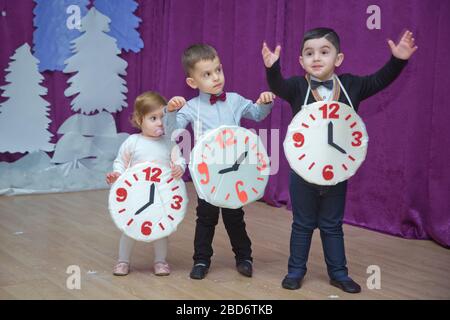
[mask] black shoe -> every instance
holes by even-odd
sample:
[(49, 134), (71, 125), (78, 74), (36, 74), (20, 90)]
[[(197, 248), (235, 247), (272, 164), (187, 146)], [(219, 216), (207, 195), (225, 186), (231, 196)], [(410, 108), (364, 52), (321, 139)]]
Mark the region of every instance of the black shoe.
[(250, 261), (246, 260), (239, 262), (236, 267), (237, 267), (237, 271), (241, 274), (247, 277), (252, 277), (252, 272), (253, 272), (252, 268), (252, 264)]
[(282, 283), (282, 287), (286, 289), (292, 290), (296, 290), (300, 288), (302, 283), (303, 278), (290, 278), (287, 276), (283, 279)]
[(356, 282), (351, 279), (349, 280), (340, 281), (336, 280), (330, 280), (330, 284), (334, 286), (339, 288), (345, 292), (350, 293), (357, 293), (361, 292), (361, 288)]
[(190, 278), (200, 280), (204, 278), (205, 278), (206, 274), (208, 273), (209, 267), (208, 267), (204, 264), (195, 264), (192, 269), (190, 274)]

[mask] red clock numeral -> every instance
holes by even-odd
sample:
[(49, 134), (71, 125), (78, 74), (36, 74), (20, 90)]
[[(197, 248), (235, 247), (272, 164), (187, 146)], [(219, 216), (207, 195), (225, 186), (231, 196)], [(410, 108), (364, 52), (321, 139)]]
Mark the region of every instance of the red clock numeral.
[(127, 196), (127, 190), (124, 188), (118, 188), (116, 191), (116, 197), (117, 195), (116, 199), (118, 202), (122, 202), (126, 200)]
[(304, 135), (301, 133), (297, 132), (293, 134), (294, 146), (298, 148), (302, 147), (304, 144)]
[[(233, 131), (229, 129), (226, 129), (222, 131), (217, 135), (216, 140), (220, 147), (223, 149), (227, 146), (229, 146), (237, 143), (236, 139), (234, 139), (234, 133)], [(228, 137), (225, 142), (225, 139), (228, 134), (230, 136)]]
[(235, 187), (237, 195), (240, 201), (243, 203), (247, 202), (248, 198), (248, 196), (246, 192), (245, 191), (241, 191), (239, 190), (239, 186), (243, 186), (244, 185), (243, 181), (240, 180), (236, 182)]
[(257, 155), (258, 160), (258, 164), (261, 164), (261, 166), (258, 165), (257, 168), (258, 171), (262, 171), (267, 168), (267, 164), (265, 160), (264, 161), (264, 157), (263, 154), (258, 152)]
[(152, 232), (152, 228), (151, 230), (152, 223), (150, 221), (146, 221), (142, 224), (141, 229), (141, 233), (146, 236), (149, 236)]
[[(340, 107), (339, 104), (335, 103), (329, 105), (325, 104), (321, 107), (320, 106), (319, 110), (322, 110), (323, 119), (328, 119), (326, 118), (335, 119), (339, 119), (339, 115), (337, 113)], [(328, 115), (328, 107), (331, 111)]]
[(200, 182), (202, 184), (208, 184), (210, 180), (209, 173), (208, 165), (204, 162), (203, 162), (199, 164), (198, 163), (197, 169), (199, 173), (206, 176), (206, 178), (205, 179), (201, 179)]
[(146, 178), (145, 176), (146, 181), (160, 182), (160, 178), (158, 177), (162, 174), (162, 170), (160, 168), (156, 167), (153, 168), (149, 167), (143, 170), (142, 170), (145, 174), (146, 172)]
[(350, 144), (353, 144), (351, 145), (356, 147), (361, 145), (362, 143), (361, 139), (363, 135), (360, 131), (355, 131), (357, 132), (353, 132), (352, 135), (355, 139), (355, 141)]
[(181, 204), (183, 200), (182, 196), (176, 195), (171, 199), (175, 200), (175, 203), (171, 204), (171, 208), (177, 210), (179, 210), (181, 208)]
[(334, 175), (332, 169), (333, 171), (333, 166), (331, 165), (326, 165), (323, 169), (322, 173), (323, 177), (325, 180), (329, 180), (333, 179)]

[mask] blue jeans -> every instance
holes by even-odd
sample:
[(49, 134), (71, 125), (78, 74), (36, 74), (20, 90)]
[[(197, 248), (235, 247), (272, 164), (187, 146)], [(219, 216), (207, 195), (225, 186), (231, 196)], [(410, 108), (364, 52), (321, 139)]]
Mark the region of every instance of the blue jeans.
[(328, 274), (331, 279), (338, 280), (343, 280), (348, 278), (348, 271), (346, 265), (342, 224), (343, 220), (347, 185), (346, 181), (340, 183), (334, 186), (321, 186), (309, 183), (296, 174), (295, 172), (291, 171), (290, 182), (290, 193), (292, 205), (293, 219), (290, 243), (290, 255), (288, 265), (288, 277), (293, 278), (301, 278), (306, 274), (307, 268), (306, 266), (310, 249), (312, 236), (315, 228), (319, 228)]

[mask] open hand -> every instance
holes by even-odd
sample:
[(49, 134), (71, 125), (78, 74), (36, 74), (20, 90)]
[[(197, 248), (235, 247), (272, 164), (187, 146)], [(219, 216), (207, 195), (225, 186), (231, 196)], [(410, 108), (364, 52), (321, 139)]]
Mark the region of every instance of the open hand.
[(167, 108), (168, 111), (171, 112), (178, 110), (183, 107), (186, 103), (186, 101), (183, 97), (179, 96), (174, 96), (176, 97), (171, 98), (168, 103)]
[(273, 53), (269, 47), (268, 47), (266, 42), (263, 42), (262, 53), (263, 58), (265, 66), (268, 68), (272, 67), (273, 64), (278, 60), (280, 56), (281, 46), (279, 45), (276, 47), (274, 52)]
[(111, 172), (107, 173), (106, 177), (106, 181), (108, 184), (109, 185), (113, 184), (120, 176), (121, 174), (118, 172)]
[(392, 55), (399, 59), (408, 60), (412, 55), (418, 48), (415, 44), (413, 36), (413, 33), (408, 30), (406, 30), (397, 45), (391, 40), (389, 38), (388, 43), (391, 49)]
[(273, 102), (276, 96), (271, 92), (262, 92), (260, 95), (260, 96), (256, 102), (256, 104), (268, 104)]

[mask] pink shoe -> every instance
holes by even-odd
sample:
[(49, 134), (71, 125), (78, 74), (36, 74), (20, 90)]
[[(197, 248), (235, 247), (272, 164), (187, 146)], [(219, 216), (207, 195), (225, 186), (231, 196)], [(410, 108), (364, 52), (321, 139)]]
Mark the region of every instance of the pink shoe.
[(129, 263), (124, 262), (120, 262), (114, 267), (113, 272), (113, 274), (117, 276), (124, 276), (128, 274), (129, 272)]
[(169, 275), (171, 271), (169, 266), (167, 262), (156, 262), (154, 265), (154, 271), (155, 275), (160, 276), (165, 276)]

